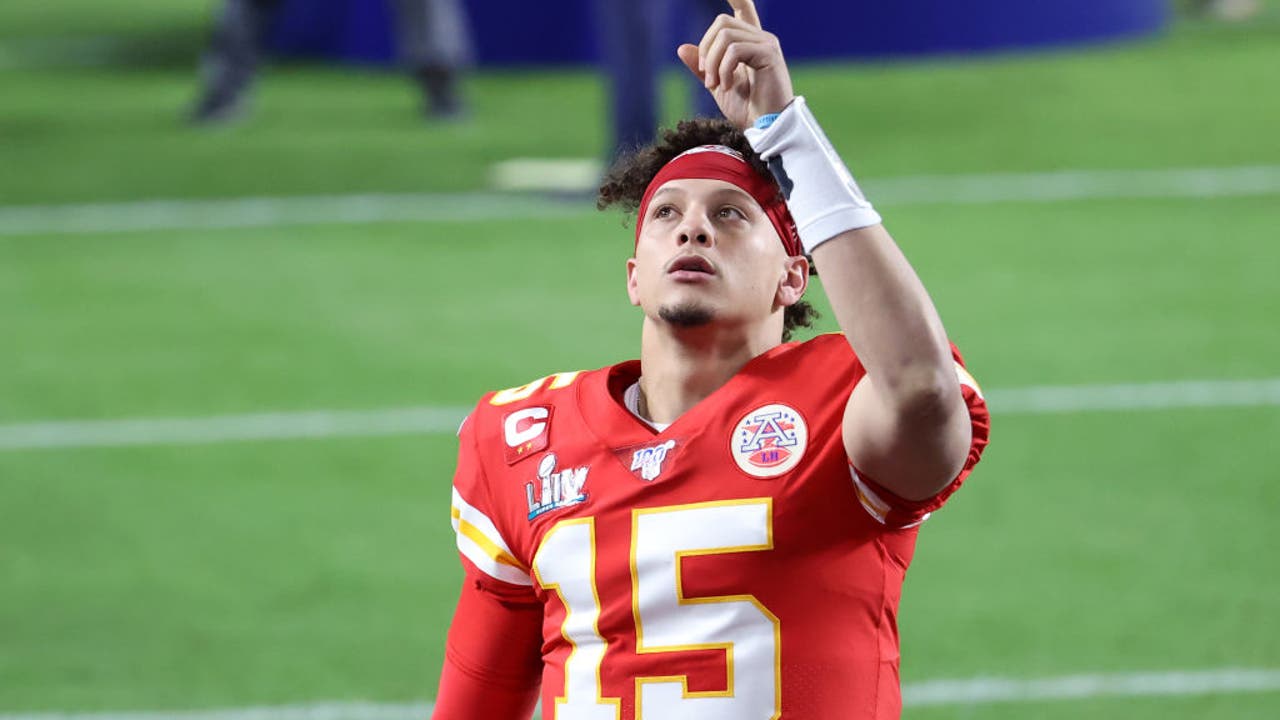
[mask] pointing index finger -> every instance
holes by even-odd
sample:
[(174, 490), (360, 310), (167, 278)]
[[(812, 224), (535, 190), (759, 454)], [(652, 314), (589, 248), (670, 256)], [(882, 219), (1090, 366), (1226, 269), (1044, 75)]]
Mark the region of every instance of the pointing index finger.
[(729, 5), (733, 8), (735, 17), (757, 28), (762, 28), (759, 16), (753, 0), (728, 0)]

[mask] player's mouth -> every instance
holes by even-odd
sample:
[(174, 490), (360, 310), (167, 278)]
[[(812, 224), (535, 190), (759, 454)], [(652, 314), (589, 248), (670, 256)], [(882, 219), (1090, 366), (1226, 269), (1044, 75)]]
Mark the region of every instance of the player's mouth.
[(667, 274), (677, 282), (700, 282), (708, 280), (716, 275), (716, 270), (709, 260), (697, 254), (688, 254), (677, 257), (667, 265)]

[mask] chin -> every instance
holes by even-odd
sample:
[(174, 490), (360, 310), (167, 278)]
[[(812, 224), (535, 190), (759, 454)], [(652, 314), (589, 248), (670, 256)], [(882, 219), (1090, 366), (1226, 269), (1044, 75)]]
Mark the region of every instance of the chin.
[(709, 324), (715, 320), (716, 314), (712, 308), (704, 303), (690, 302), (679, 302), (661, 306), (657, 315), (664, 321), (674, 326), (688, 328), (699, 327)]

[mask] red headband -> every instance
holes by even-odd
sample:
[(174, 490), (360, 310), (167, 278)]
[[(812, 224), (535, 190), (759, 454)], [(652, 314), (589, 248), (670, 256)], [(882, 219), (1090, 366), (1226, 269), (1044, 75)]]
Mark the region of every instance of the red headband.
[(765, 212), (776, 231), (788, 256), (794, 256), (803, 254), (795, 223), (772, 177), (760, 174), (734, 149), (720, 145), (703, 145), (686, 151), (668, 162), (649, 183), (640, 205), (636, 228), (637, 244), (650, 201), (658, 189), (669, 181), (680, 179), (711, 179), (729, 182), (751, 195)]

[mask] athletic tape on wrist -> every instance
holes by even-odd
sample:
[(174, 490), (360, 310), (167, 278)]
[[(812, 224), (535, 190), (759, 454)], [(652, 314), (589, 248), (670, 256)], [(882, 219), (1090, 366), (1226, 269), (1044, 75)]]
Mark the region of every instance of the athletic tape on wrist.
[(765, 160), (782, 190), (799, 232), (800, 239), (807, 254), (826, 241), (846, 231), (879, 224), (882, 220), (865, 196), (816, 121), (802, 96), (797, 96), (766, 129), (748, 128), (745, 133), (754, 150)]

